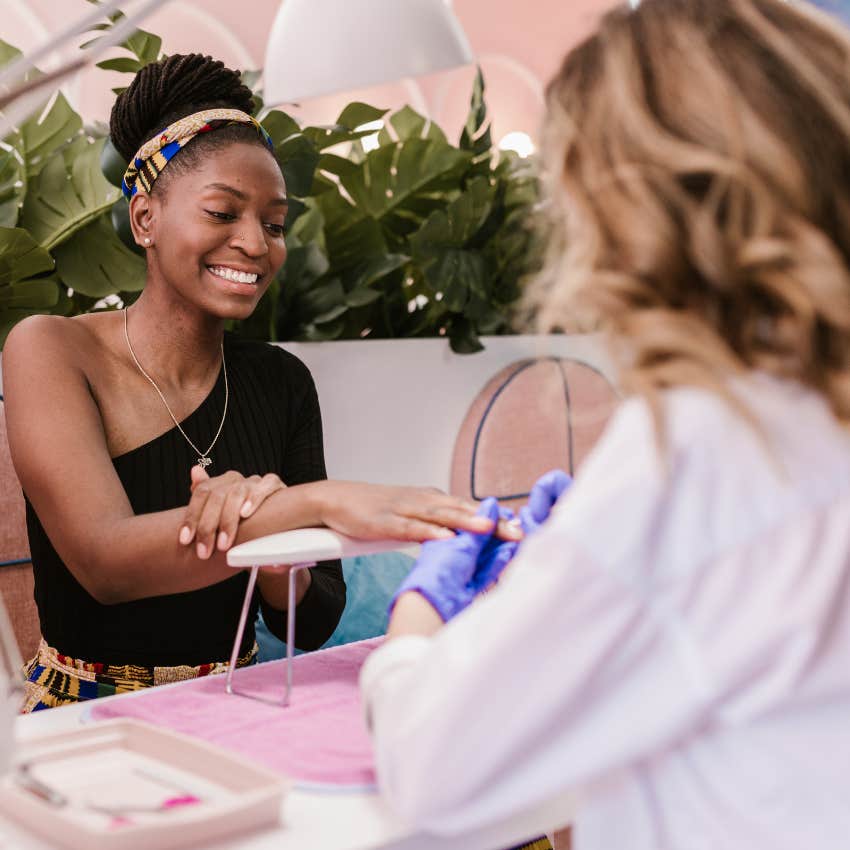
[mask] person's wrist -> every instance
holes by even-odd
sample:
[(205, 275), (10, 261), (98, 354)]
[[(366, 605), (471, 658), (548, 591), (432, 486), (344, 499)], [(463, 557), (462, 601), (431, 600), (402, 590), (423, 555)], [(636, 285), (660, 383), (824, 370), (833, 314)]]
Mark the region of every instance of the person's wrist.
[(388, 638), (409, 634), (431, 635), (440, 629), (444, 625), (444, 621), (439, 611), (422, 591), (417, 589), (411, 589), (403, 592), (398, 596), (392, 609), (387, 634)]
[(331, 481), (323, 480), (313, 482), (303, 485), (307, 502), (308, 511), (311, 518), (311, 524), (320, 525), (327, 525), (327, 517), (330, 513), (330, 507), (333, 489)]

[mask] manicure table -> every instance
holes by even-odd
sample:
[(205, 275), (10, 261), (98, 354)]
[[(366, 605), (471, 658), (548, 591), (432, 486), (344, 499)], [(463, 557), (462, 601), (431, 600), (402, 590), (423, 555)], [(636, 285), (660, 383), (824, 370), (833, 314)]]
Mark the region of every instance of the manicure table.
[[(204, 850), (430, 850), (504, 850), (534, 836), (563, 827), (570, 821), (575, 808), (573, 795), (559, 794), (532, 810), (472, 832), (444, 837), (415, 830), (398, 818), (369, 783), (335, 785), (301, 780), (287, 771), (293, 782), (283, 800), (279, 825), (205, 846)], [(293, 617), (288, 620), (287, 658), (224, 675), (166, 685), (153, 689), (36, 713), (16, 718), (16, 739), (21, 743), (53, 733), (68, 733), (99, 716), (136, 716), (145, 720), (142, 700), (156, 701), (162, 726), (183, 732), (178, 715), (169, 716), (169, 706), (192, 705), (197, 694), (198, 724), (204, 724), (204, 709), (213, 697), (226, 712), (266, 712), (267, 723), (284, 724), (297, 713), (299, 694), (307, 701), (321, 691), (322, 681), (316, 682), (316, 670), (349, 671), (347, 712), (356, 713), (356, 668), (369, 648), (364, 642), (292, 658)], [(228, 554), (228, 564), (235, 569), (250, 569), (247, 592), (232, 652), (237, 655), (245, 627), (250, 600), (259, 569), (288, 564), (294, 571), (324, 560), (409, 548), (409, 542), (356, 540), (325, 529), (302, 529), (267, 536), (235, 547)], [(55, 846), (24, 832), (19, 825), (0, 818), (0, 850), (46, 850)], [(214, 743), (208, 729), (190, 730)], [(257, 752), (267, 767), (274, 753)], [(250, 759), (250, 744), (245, 742), (240, 755)], [(294, 581), (290, 585), (290, 610), (294, 610)], [(364, 732), (360, 758), (369, 745)], [(265, 688), (251, 687), (261, 680)]]

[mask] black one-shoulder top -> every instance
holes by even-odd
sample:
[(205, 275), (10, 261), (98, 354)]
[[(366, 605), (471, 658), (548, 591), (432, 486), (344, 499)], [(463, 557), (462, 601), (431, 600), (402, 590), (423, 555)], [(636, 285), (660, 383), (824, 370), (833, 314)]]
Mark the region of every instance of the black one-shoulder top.
[[(247, 583), (245, 571), (204, 589), (110, 605), (100, 604), (80, 585), (58, 555), (28, 500), (27, 522), (41, 632), (48, 644), (64, 655), (91, 662), (153, 666), (197, 665), (228, 660)], [(211, 475), (234, 469), (245, 476), (275, 472), (289, 486), (326, 478), (321, 419), (316, 388), (305, 364), (279, 347), (226, 334), (224, 343), (230, 396), (225, 424), (212, 452)], [(136, 515), (187, 506), (190, 495), (190, 469), (198, 457), (175, 427), (150, 441), (112, 460)], [(296, 647), (315, 650), (333, 633), (345, 604), (345, 586), (339, 560), (314, 566), (311, 585), (296, 610)], [(210, 444), (219, 425), (224, 403), (224, 380), (222, 372), (207, 399), (180, 424), (194, 443), (203, 449)], [(286, 614), (269, 607), (256, 590), (241, 652), (248, 652), (254, 641), (254, 622), (260, 606), (270, 630), (284, 639)]]

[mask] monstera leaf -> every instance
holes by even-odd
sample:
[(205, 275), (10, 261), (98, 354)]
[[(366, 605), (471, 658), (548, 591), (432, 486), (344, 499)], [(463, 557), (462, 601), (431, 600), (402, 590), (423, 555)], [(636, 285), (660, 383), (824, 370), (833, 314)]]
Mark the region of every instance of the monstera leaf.
[(124, 245), (116, 233), (109, 215), (102, 215), (75, 233), (73, 238), (66, 241), (54, 249), (58, 274), (64, 285), (76, 291), (95, 298), (101, 298), (120, 291), (133, 292), (141, 290), (145, 284), (146, 267), (143, 259)]
[(17, 222), (22, 198), (24, 162), (18, 150), (12, 146), (0, 144), (0, 227), (14, 227)]
[(91, 143), (81, 136), (62, 151), (61, 155), (53, 156), (39, 174), (31, 180), (22, 211), (20, 222), (44, 248), (52, 250), (111, 208), (120, 195), (119, 190), (108, 183), (101, 171), (99, 161), (104, 139)]
[(388, 111), (360, 102), (352, 102), (343, 109), (334, 125), (321, 127), (308, 127), (303, 130), (304, 134), (311, 142), (317, 151), (323, 151), (328, 148), (342, 143), (351, 142), (365, 137), (374, 134), (374, 129), (356, 129), (381, 119)]
[[(97, 66), (109, 70), (134, 73), (149, 63), (157, 61), (160, 55), (162, 41), (159, 36), (141, 29), (137, 29), (124, 41), (118, 45), (131, 53), (134, 58), (126, 57), (115, 59), (108, 59), (98, 63)], [(92, 27), (93, 31), (107, 32), (126, 17), (122, 11), (116, 11), (107, 16), (109, 22), (100, 23)], [(82, 44), (81, 48), (87, 48), (97, 42), (103, 36), (98, 36)], [(94, 5), (101, 5), (101, 0), (87, 0)]]
[[(55, 152), (79, 135), (82, 130), (82, 119), (71, 107), (62, 93), (58, 91), (40, 107), (4, 141), (18, 150), (21, 158), (26, 164), (26, 176), (32, 176), (40, 171)], [(20, 51), (0, 40), (0, 67), (20, 55)], [(41, 72), (33, 71), (28, 76), (37, 76)]]
[(478, 296), (480, 300), (486, 299), (486, 265), (483, 255), (469, 245), (491, 213), (496, 188), (482, 176), (470, 182), (469, 187), (443, 210), (434, 211), (410, 241), (414, 252), (434, 293), (442, 291), (442, 301), (447, 310), (458, 312), (463, 311), (472, 298)]
[[(64, 96), (59, 92), (52, 99), (36, 109), (32, 116), (0, 142), (0, 226), (13, 227), (17, 222), (21, 206), (27, 190), (27, 182), (30, 177), (38, 173), (51, 156), (64, 145), (81, 133), (82, 120), (71, 108)], [(0, 67), (15, 59), (21, 52), (0, 39)], [(26, 78), (37, 76), (39, 71), (31, 71)]]
[(380, 224), (374, 219), (365, 215), (337, 191), (321, 193), (314, 201), (321, 214), (324, 224), (324, 238), (327, 255), (334, 269), (347, 270), (368, 258), (388, 254), (388, 246)]
[(460, 174), (469, 161), (469, 154), (437, 141), (429, 139), (412, 138), (395, 144), (384, 146), (369, 152), (362, 163), (340, 175), (340, 181), (357, 208), (370, 217), (379, 219), (401, 208), (418, 194), (427, 191), (446, 191), (456, 186)]
[(36, 277), (52, 270), (54, 263), (49, 253), (39, 246), (24, 229), (0, 227), (0, 349), (12, 325), (21, 319), (32, 314), (48, 310), (57, 303), (59, 291), (55, 280), (49, 277)]

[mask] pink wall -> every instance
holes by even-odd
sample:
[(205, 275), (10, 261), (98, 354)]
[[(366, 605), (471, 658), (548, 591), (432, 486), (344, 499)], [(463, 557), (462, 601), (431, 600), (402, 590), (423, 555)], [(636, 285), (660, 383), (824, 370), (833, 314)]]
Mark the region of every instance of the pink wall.
[[(523, 131), (535, 138), (542, 113), (542, 90), (566, 50), (585, 33), (601, 10), (612, 5), (610, 0), (454, 0), (454, 8), (483, 67), (488, 88), (487, 98), (497, 140), (510, 131)], [(261, 67), (266, 38), (280, 0), (177, 0), (151, 17), (145, 26), (163, 36), (165, 52), (209, 52), (234, 67)], [(457, 135), (466, 112), (473, 71), (466, 68), (426, 78), (305, 102), (298, 113), (307, 121), (328, 124), (347, 101), (356, 98), (391, 108), (408, 102), (426, 112), (453, 136)], [(34, 47), (49, 33), (92, 8), (83, 0), (1, 0), (0, 37), (23, 48)], [(126, 83), (126, 76), (95, 70), (85, 72), (65, 88), (75, 105), (89, 119), (105, 120), (112, 101), (110, 87)], [(376, 50), (380, 44), (380, 33), (375, 35)]]

